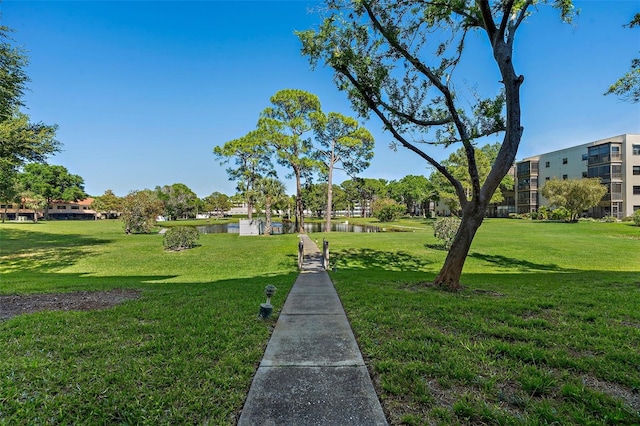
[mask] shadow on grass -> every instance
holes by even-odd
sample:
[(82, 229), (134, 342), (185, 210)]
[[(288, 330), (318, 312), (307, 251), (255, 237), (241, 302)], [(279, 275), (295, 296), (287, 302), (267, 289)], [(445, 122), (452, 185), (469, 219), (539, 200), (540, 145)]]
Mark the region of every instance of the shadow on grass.
[[(107, 424), (121, 423), (125, 412), (130, 424), (144, 420), (150, 424), (234, 424), (276, 320), (298, 272), (196, 283), (157, 282), (168, 276), (118, 276), (96, 277), (79, 274), (29, 273), (29, 292), (52, 293), (73, 290), (95, 291), (116, 288), (136, 288), (142, 290), (141, 297), (107, 309), (88, 312), (69, 311), (43, 312), (17, 316), (0, 323), (0, 396), (2, 403), (2, 418), (9, 424), (36, 424), (43, 418), (52, 423), (83, 424), (90, 417), (94, 423)], [(273, 284), (279, 289), (271, 299), (274, 308), (273, 319), (264, 321), (257, 320), (260, 304), (265, 301), (264, 288), (266, 284)], [(18, 271), (3, 276), (15, 280), (23, 279)]]
[(331, 253), (331, 258), (337, 268), (358, 269), (380, 269), (396, 271), (409, 270), (420, 270), (433, 263), (433, 261), (413, 256), (403, 251), (395, 252), (390, 252), (363, 248), (357, 249), (338, 250)]
[(15, 229), (3, 229), (1, 236), (2, 244), (0, 244), (0, 262), (3, 271), (39, 271), (52, 270), (72, 265), (79, 259), (90, 254), (92, 247), (112, 242), (112, 240), (89, 237), (85, 235), (65, 234), (52, 234), (30, 230), (26, 231)]
[(498, 267), (508, 269), (515, 269), (523, 272), (532, 271), (547, 271), (570, 272), (576, 272), (579, 271), (575, 269), (563, 268), (555, 264), (543, 264), (531, 262), (526, 260), (508, 257), (500, 255), (490, 255), (478, 253), (471, 253), (467, 257), (476, 259), (493, 264)]

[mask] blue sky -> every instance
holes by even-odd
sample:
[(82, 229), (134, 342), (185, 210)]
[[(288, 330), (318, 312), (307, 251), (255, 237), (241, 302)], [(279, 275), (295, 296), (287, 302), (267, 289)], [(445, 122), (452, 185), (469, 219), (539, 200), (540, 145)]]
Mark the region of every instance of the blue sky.
[[(0, 5), (0, 23), (14, 29), (15, 43), (26, 48), (31, 61), (27, 70), (31, 80), (25, 100), (32, 120), (59, 125), (58, 137), (65, 149), (49, 160), (84, 178), (87, 193), (100, 196), (107, 188), (122, 196), (133, 190), (183, 182), (202, 198), (217, 190), (232, 195), (236, 189), (212, 153), (213, 148), (253, 130), (260, 112), (269, 105), (269, 98), (280, 89), (299, 88), (318, 95), (324, 110), (354, 115), (344, 94), (335, 89), (331, 71), (322, 67), (312, 71), (293, 32), (318, 26), (321, 16), (309, 11), (321, 3), (310, 1), (23, 1), (4, 0)], [(524, 24), (519, 33), (514, 61), (517, 72), (526, 76), (522, 91), (524, 134), (517, 159), (625, 133), (640, 133), (640, 104), (625, 103), (612, 96), (601, 96), (611, 83), (629, 69), (631, 59), (640, 52), (640, 29), (623, 28), (640, 9), (636, 0), (574, 1), (581, 12), (573, 25), (562, 24), (553, 10), (544, 6)], [(382, 132), (379, 121), (372, 119), (365, 124), (376, 138), (375, 156), (364, 177), (399, 179), (408, 174), (430, 174), (425, 162), (407, 150), (390, 151), (391, 135)], [(479, 52), (467, 77), (470, 83), (495, 79), (494, 64)], [(445, 159), (449, 152), (438, 148), (424, 148), (437, 159)], [(280, 177), (293, 193), (293, 184), (281, 169)], [(347, 177), (336, 176), (338, 183)]]

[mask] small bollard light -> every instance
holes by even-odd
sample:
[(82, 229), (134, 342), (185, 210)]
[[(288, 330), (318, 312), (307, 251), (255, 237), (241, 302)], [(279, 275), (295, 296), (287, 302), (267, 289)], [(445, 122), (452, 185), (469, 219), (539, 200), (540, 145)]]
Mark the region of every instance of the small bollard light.
[(265, 288), (265, 294), (267, 298), (266, 303), (262, 303), (260, 306), (259, 318), (264, 319), (269, 318), (273, 310), (273, 306), (271, 304), (270, 299), (275, 293), (277, 289), (274, 285), (267, 285)]

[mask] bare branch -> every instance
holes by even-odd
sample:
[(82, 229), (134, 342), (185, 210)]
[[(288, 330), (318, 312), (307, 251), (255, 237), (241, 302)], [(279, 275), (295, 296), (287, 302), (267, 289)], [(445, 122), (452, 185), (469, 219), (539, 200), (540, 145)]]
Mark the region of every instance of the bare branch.
[(386, 129), (390, 131), (396, 140), (400, 142), (402, 146), (414, 152), (433, 166), (447, 178), (454, 187), (462, 205), (466, 202), (466, 197), (462, 185), (446, 168), (433, 158), (406, 140), (397, 130), (393, 124), (372, 99), (366, 95), (366, 91), (354, 76), (350, 73), (348, 69), (341, 68), (337, 70), (343, 74), (351, 83), (360, 94), (369, 107), (381, 120), (384, 124)]
[[(503, 40), (509, 21), (514, 2), (514, 0), (508, 0), (503, 7), (503, 14), (500, 25), (498, 30), (497, 37)], [(492, 44), (494, 41), (492, 39)]]
[(509, 45), (513, 45), (513, 40), (517, 29), (525, 18), (527, 13), (527, 10), (532, 3), (532, 0), (527, 0), (522, 7), (515, 21), (512, 25), (508, 38), (507, 42)]
[(393, 114), (405, 119), (409, 121), (414, 124), (422, 126), (435, 126), (447, 124), (452, 122), (453, 120), (450, 116), (439, 120), (424, 120), (418, 119), (411, 115), (403, 112), (393, 107), (389, 104), (380, 99), (377, 101), (380, 105)]
[(478, 3), (483, 20), (484, 23), (483, 27), (487, 32), (493, 45), (494, 40), (497, 30), (494, 22), (493, 17), (491, 10), (491, 7), (488, 0), (479, 0)]

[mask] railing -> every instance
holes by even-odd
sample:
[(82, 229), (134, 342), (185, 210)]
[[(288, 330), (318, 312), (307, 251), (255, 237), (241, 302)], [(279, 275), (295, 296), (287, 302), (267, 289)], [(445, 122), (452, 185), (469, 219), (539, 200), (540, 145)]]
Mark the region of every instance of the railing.
[(594, 156), (590, 156), (588, 159), (588, 165), (604, 163), (608, 163), (613, 161), (617, 162), (622, 161), (622, 154), (618, 153), (616, 154), (606, 154)]
[(621, 193), (609, 193), (604, 195), (601, 201), (608, 202), (613, 202), (624, 201), (623, 198), (623, 194)]

